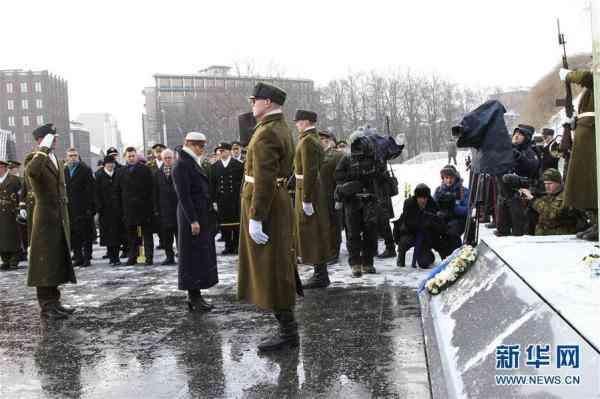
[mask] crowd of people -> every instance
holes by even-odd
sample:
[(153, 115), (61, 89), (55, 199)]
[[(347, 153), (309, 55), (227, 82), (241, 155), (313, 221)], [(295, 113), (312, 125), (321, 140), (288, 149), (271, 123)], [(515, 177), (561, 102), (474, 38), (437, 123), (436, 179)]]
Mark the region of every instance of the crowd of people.
[[(396, 258), (397, 267), (406, 267), (406, 252), (413, 247), (412, 267), (429, 267), (435, 262), (435, 250), (443, 259), (463, 244), (473, 207), (481, 203), (481, 223), (489, 216), (498, 236), (532, 234), (571, 234), (581, 230), (580, 237), (589, 240), (598, 238), (595, 175), (582, 172), (583, 167), (595, 170), (595, 159), (580, 138), (593, 133), (593, 96), (584, 93), (575, 130), (576, 140), (571, 140), (572, 120), (564, 124), (563, 138), (558, 146), (550, 129), (543, 129), (543, 142), (535, 144), (533, 127), (521, 123), (512, 134), (513, 169), (501, 176), (488, 176), (482, 191), (467, 187), (456, 167), (449, 163), (440, 170), (440, 184), (433, 193), (425, 183), (416, 186), (413, 194), (405, 200), (402, 214), (389, 225), (394, 216), (391, 198), (398, 194), (398, 183), (368, 129), (356, 131), (345, 141), (338, 141), (329, 131), (317, 129), (318, 114), (309, 110), (295, 111), (296, 141), (282, 113), (286, 92), (266, 83), (257, 83), (250, 98), (256, 125), (246, 148), (239, 141), (218, 143), (212, 154), (207, 154), (208, 136), (199, 132), (188, 132), (181, 146), (171, 149), (162, 144), (154, 145), (149, 155), (128, 146), (122, 153), (111, 147), (95, 171), (81, 161), (76, 148), (68, 148), (65, 161), (53, 155), (58, 137), (52, 123), (37, 128), (32, 135), (38, 147), (24, 159), (25, 173), (21, 173), (19, 163), (0, 160), (0, 252), (3, 270), (16, 267), (19, 261), (29, 258), (28, 285), (36, 288), (43, 318), (66, 318), (74, 311), (61, 305), (58, 285), (76, 281), (74, 266), (90, 267), (94, 242), (106, 248), (105, 257), (113, 268), (121, 265), (154, 264), (155, 234), (166, 256), (161, 265), (179, 265), (178, 289), (187, 291), (189, 311), (209, 311), (214, 306), (203, 298), (201, 291), (218, 283), (216, 240), (218, 233), (225, 246), (221, 255), (239, 255), (238, 298), (273, 311), (281, 329), (258, 347), (269, 351), (298, 343), (297, 323), (293, 312), (296, 294), (303, 295), (304, 289), (329, 287), (328, 265), (338, 262), (344, 229), (352, 277), (375, 272), (374, 257)], [(591, 74), (584, 71), (566, 72), (563, 77), (591, 89)], [(297, 263), (312, 265), (315, 271), (309, 280), (301, 283), (297, 270)], [(566, 188), (558, 167), (558, 156), (565, 158)], [(450, 145), (449, 159), (456, 165), (456, 146)], [(582, 192), (580, 175), (592, 176)], [(385, 241), (385, 251), (378, 255), (378, 239)]]

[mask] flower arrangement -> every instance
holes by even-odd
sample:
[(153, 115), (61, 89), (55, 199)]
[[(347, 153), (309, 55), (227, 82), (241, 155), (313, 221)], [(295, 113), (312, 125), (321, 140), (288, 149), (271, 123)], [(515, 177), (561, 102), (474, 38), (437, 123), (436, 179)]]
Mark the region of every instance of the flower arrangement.
[(441, 271), (432, 277), (426, 282), (425, 286), (430, 294), (437, 295), (456, 281), (460, 276), (464, 274), (475, 261), (477, 257), (477, 250), (469, 245), (464, 245), (458, 252), (453, 254), (453, 257)]

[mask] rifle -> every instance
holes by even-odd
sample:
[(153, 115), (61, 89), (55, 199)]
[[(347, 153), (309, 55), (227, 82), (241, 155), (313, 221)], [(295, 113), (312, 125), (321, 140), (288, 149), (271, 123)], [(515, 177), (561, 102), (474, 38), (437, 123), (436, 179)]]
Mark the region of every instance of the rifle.
[[(556, 100), (556, 106), (565, 106), (565, 113), (568, 118), (572, 118), (574, 111), (572, 100), (572, 91), (570, 83), (567, 81), (565, 81), (565, 98)], [(559, 46), (562, 46), (563, 50), (562, 63), (562, 67), (569, 70), (567, 57), (566, 52), (566, 41), (563, 33), (561, 32), (559, 19), (557, 17), (558, 37)]]

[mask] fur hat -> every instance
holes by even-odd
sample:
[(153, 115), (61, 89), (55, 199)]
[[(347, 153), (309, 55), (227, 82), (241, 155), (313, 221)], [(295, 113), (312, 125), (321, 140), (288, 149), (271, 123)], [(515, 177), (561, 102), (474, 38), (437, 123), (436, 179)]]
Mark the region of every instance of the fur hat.
[(460, 178), (460, 175), (458, 171), (454, 165), (448, 164), (441, 169), (440, 174), (441, 177), (450, 176), (455, 177), (456, 179)]

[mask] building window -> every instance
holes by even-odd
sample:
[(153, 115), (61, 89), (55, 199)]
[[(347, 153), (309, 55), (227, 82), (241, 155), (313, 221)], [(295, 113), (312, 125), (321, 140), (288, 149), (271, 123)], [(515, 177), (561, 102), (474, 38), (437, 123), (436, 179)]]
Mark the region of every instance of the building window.
[(35, 82), (35, 91), (39, 93), (43, 92), (42, 91), (42, 87), (41, 82)]
[(159, 78), (158, 80), (158, 84), (160, 88), (165, 88), (170, 87), (170, 82), (169, 78)]
[(29, 92), (28, 91), (28, 87), (27, 82), (21, 82), (20, 86), (22, 94), (23, 93)]
[(41, 125), (40, 126), (44, 124), (44, 119), (43, 115), (38, 115), (36, 118), (37, 125)]
[(37, 109), (42, 109), (43, 107), (43, 103), (42, 99), (37, 99), (36, 101), (36, 105)]
[(10, 83), (6, 83), (6, 92), (8, 93), (12, 93), (13, 91), (13, 84), (9, 82)]
[(8, 124), (10, 127), (14, 127), (15, 125), (15, 120), (14, 116), (9, 116), (8, 119)]
[(10, 110), (14, 110), (14, 100), (8, 100), (7, 103), (7, 109)]
[(29, 121), (29, 116), (23, 116), (22, 118), (22, 122), (23, 126), (29, 126), (30, 122)]
[(21, 106), (24, 110), (28, 109), (28, 101), (27, 99), (23, 99), (21, 102)]

